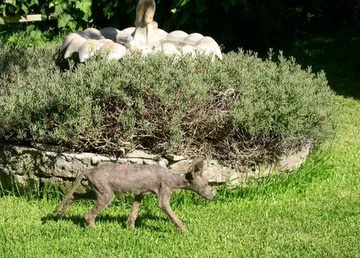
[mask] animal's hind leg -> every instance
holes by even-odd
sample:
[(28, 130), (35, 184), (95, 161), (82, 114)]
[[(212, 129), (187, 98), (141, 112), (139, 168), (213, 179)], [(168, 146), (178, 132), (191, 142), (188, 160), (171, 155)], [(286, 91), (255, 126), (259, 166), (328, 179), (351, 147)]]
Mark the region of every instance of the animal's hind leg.
[(65, 214), (67, 210), (70, 205), (74, 200), (74, 196), (73, 196), (67, 200), (66, 201), (63, 206), (63, 207), (59, 213), (58, 215), (59, 217), (63, 217)]
[(56, 207), (53, 213), (53, 216), (56, 217), (63, 217), (65, 214), (68, 208), (73, 201), (74, 200), (74, 196), (72, 195), (67, 195)]
[(134, 228), (135, 226), (135, 222), (138, 215), (140, 204), (143, 198), (143, 195), (139, 194), (141, 195), (136, 195), (134, 201), (129, 217), (129, 224), (130, 228)]
[(62, 217), (65, 215), (68, 208), (75, 200), (82, 199), (86, 199), (90, 198), (94, 199), (94, 197), (90, 195), (88, 194), (90, 193), (77, 194), (79, 193), (75, 193), (70, 197), (69, 198), (65, 197), (65, 198), (56, 208), (54, 212), (54, 216), (61, 217)]
[(108, 191), (103, 193), (96, 191), (97, 198), (94, 206), (90, 211), (89, 213), (85, 215), (85, 219), (89, 225), (91, 227), (95, 229), (96, 229), (95, 220), (96, 216), (105, 208), (109, 205), (109, 204), (114, 198), (114, 194), (112, 191)]

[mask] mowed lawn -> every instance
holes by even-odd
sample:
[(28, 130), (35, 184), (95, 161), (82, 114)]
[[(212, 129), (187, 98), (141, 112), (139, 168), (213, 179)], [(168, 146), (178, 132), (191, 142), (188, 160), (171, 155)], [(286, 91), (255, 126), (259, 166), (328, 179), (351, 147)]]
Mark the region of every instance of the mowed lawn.
[[(184, 234), (179, 233), (167, 217), (157, 207), (155, 197), (147, 197), (143, 204), (135, 230), (127, 229), (126, 221), (131, 205), (130, 197), (115, 201), (97, 218), (98, 231), (84, 226), (82, 217), (91, 207), (91, 201), (75, 202), (63, 219), (56, 221), (47, 217), (54, 209), (58, 200), (7, 196), (0, 198), (0, 257), (360, 257), (360, 99), (344, 94), (336, 96), (339, 107), (336, 135), (325, 144), (322, 149), (313, 153), (305, 164), (294, 173), (271, 178), (258, 185), (254, 185), (244, 189), (238, 189), (231, 192), (220, 190), (216, 201), (207, 201), (189, 193), (177, 192), (173, 195), (172, 204), (175, 212), (183, 221), (191, 233)], [(353, 87), (360, 87), (359, 82), (354, 79), (345, 81)], [(332, 82), (340, 83), (341, 79)]]

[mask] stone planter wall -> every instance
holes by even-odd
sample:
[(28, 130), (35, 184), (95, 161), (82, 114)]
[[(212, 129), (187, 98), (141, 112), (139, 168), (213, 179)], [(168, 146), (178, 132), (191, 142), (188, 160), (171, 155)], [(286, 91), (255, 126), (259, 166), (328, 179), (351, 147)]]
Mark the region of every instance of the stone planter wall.
[[(22, 192), (32, 190), (38, 191), (47, 186), (52, 185), (57, 187), (63, 191), (67, 191), (71, 186), (77, 175), (85, 169), (107, 162), (131, 163), (140, 164), (158, 165), (163, 167), (167, 167), (180, 173), (186, 171), (193, 160), (186, 160), (183, 156), (169, 155), (165, 157), (161, 157), (138, 150), (129, 153), (122, 158), (112, 157), (89, 153), (59, 153), (47, 151), (42, 151), (34, 148), (22, 147), (10, 145), (0, 145), (0, 190), (16, 190)], [(245, 184), (249, 178), (256, 178), (267, 175), (270, 173), (279, 173), (288, 170), (293, 170), (299, 167), (306, 159), (310, 150), (310, 144), (299, 151), (291, 153), (280, 159), (279, 163), (266, 166), (261, 169), (243, 169), (246, 171), (239, 171), (222, 165), (216, 160), (206, 160), (204, 170), (204, 172), (209, 181), (213, 183), (220, 183), (229, 182), (234, 185)], [(84, 188), (79, 190), (84, 192)]]

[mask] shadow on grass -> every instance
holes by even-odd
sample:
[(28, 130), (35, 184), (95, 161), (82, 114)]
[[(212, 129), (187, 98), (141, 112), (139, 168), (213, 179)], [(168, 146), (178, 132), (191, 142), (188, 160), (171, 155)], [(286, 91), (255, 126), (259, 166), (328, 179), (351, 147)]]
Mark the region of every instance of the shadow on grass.
[(284, 54), (287, 56), (294, 56), (299, 64), (305, 67), (311, 66), (314, 72), (324, 70), (328, 79), (330, 87), (338, 94), (349, 97), (360, 99), (360, 33), (357, 31), (348, 31), (344, 32), (338, 32), (319, 34), (312, 34), (301, 36), (288, 43), (284, 47)]
[(53, 216), (52, 214), (49, 214), (41, 218), (42, 224), (45, 224), (50, 221), (59, 221), (61, 220), (74, 222), (72, 223), (81, 227), (83, 227), (87, 226), (87, 224), (83, 216), (78, 216), (74, 215), (66, 216), (60, 218), (60, 217)]
[[(151, 230), (162, 232), (165, 232), (164, 228), (154, 225), (147, 223), (150, 221), (162, 221), (166, 223), (173, 223), (168, 218), (160, 216), (155, 216), (151, 213), (147, 212), (148, 213), (139, 215), (137, 219), (135, 224), (135, 228), (145, 228)], [(80, 227), (84, 228), (88, 226), (83, 216), (77, 215), (66, 215), (60, 218), (50, 214), (41, 218), (42, 224), (45, 224), (50, 221), (59, 221), (61, 220), (66, 221), (70, 221), (74, 224)], [(112, 223), (116, 223), (120, 225), (124, 228), (128, 228), (128, 216), (121, 215), (117, 216), (113, 216), (106, 214), (102, 215), (100, 214), (96, 219), (96, 224)]]

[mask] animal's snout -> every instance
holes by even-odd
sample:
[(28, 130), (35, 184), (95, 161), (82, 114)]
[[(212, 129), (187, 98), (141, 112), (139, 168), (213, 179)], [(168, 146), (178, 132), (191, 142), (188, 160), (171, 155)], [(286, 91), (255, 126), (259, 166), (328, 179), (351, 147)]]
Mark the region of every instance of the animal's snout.
[(215, 195), (213, 194), (208, 196), (207, 195), (206, 199), (211, 200), (213, 200), (215, 197)]
[(215, 197), (215, 195), (211, 189), (208, 189), (202, 193), (202, 196), (208, 200), (213, 200)]

